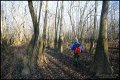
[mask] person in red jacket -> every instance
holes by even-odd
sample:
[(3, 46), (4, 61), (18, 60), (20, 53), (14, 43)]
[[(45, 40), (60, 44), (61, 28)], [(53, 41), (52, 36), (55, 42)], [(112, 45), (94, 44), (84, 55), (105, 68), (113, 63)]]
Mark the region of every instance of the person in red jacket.
[(70, 49), (74, 51), (74, 55), (73, 58), (74, 56), (73, 63), (75, 66), (78, 66), (79, 56), (82, 51), (83, 53), (83, 48), (81, 44), (79, 42), (76, 36), (74, 43), (71, 45)]
[(77, 66), (78, 66), (79, 57), (81, 56), (79, 56), (81, 52), (80, 44), (78, 44), (76, 48), (74, 50), (74, 65)]

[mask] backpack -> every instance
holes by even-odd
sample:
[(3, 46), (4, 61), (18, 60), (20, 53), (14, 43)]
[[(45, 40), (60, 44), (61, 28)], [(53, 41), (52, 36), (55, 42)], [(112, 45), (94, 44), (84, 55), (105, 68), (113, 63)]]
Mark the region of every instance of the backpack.
[(79, 43), (75, 42), (74, 44), (75, 48), (79, 47), (81, 45)]
[(75, 48), (74, 52), (76, 53), (74, 54), (80, 54), (81, 50), (80, 47), (76, 47), (78, 48)]
[(75, 48), (80, 46), (80, 43), (79, 45), (76, 41), (75, 43), (71, 44), (70, 48), (71, 50), (75, 50)]
[(70, 48), (71, 50), (75, 50), (75, 45), (73, 44), (71, 44)]

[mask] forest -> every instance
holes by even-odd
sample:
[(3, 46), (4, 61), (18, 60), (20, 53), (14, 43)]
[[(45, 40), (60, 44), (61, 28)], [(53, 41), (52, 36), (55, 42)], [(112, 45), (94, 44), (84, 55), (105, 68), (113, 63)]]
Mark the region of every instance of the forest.
[(1, 79), (101, 79), (105, 78), (106, 79), (119, 79), (119, 1), (1, 1)]

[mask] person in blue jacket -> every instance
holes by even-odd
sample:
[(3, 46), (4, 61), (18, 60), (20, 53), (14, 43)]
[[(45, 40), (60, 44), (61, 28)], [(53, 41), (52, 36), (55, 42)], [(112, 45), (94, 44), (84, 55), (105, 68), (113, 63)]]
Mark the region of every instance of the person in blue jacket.
[(77, 36), (72, 44), (71, 43), (70, 49), (74, 51), (74, 58), (73, 63), (77, 66), (78, 65), (79, 55), (79, 54), (83, 52), (83, 48), (81, 44), (79, 42), (77, 38)]
[(77, 40), (77, 36), (72, 44), (71, 43), (70, 50), (74, 50), (78, 44), (81, 45), (79, 47), (81, 48), (81, 52), (83, 52), (83, 47), (81, 43), (79, 43), (78, 39)]

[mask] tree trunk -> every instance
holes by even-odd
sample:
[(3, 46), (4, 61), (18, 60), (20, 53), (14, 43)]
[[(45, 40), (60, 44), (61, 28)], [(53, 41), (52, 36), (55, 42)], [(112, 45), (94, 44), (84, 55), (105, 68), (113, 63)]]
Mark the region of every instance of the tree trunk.
[[(93, 33), (91, 37), (90, 44), (90, 48), (89, 53), (91, 53), (91, 51), (95, 44), (96, 36), (96, 32), (95, 34), (96, 30), (96, 19), (97, 21), (96, 17), (97, 13), (96, 15), (97, 11), (97, 6), (98, 2), (96, 0), (95, 3), (95, 7), (94, 20), (94, 26)], [(93, 51), (92, 50), (92, 52), (93, 52)]]
[(100, 28), (99, 35), (98, 39), (95, 53), (94, 58), (94, 69), (96, 73), (97, 76), (98, 74), (98, 76), (102, 74), (111, 74), (112, 72), (112, 71), (109, 61), (108, 46), (107, 31), (107, 21), (108, 7), (109, 7), (108, 2), (110, 1), (103, 1), (102, 12), (101, 13), (101, 17)]
[(39, 23), (40, 19), (41, 7), (40, 9), (38, 21), (37, 20), (37, 15), (35, 15), (35, 14), (32, 1), (28, 1), (28, 4), (30, 12), (32, 19), (34, 30), (34, 35), (33, 33), (32, 38), (28, 46), (27, 51), (27, 55), (25, 56), (23, 62), (24, 60), (24, 68), (22, 72), (23, 76), (30, 75), (31, 73), (31, 75), (35, 74), (35, 72), (37, 65), (38, 52), (39, 54), (38, 50), (39, 52), (38, 48), (38, 44), (39, 32)]
[(64, 11), (64, 7), (63, 2), (62, 0), (62, 4), (61, 15), (61, 19), (60, 28), (59, 41), (59, 49), (61, 53), (63, 50), (63, 37), (64, 39), (63, 34), (63, 18), (64, 14), (63, 16)]
[(70, 12), (68, 12), (69, 18), (70, 16), (70, 21), (72, 28), (72, 39), (75, 35), (75, 24), (73, 23), (72, 12), (72, 6), (73, 2), (71, 0), (70, 8)]
[(43, 32), (41, 45), (42, 46), (41, 50), (42, 48), (42, 52), (40, 57), (40, 61), (41, 63), (46, 62), (46, 58), (45, 55), (44, 55), (47, 43), (46, 36), (47, 23), (47, 13), (48, 1), (46, 1), (45, 13), (44, 24)]
[(58, 0), (57, 3), (56, 10), (55, 23), (55, 35), (54, 44), (54, 48), (57, 48), (57, 26), (58, 28), (57, 23), (57, 12), (58, 4)]

